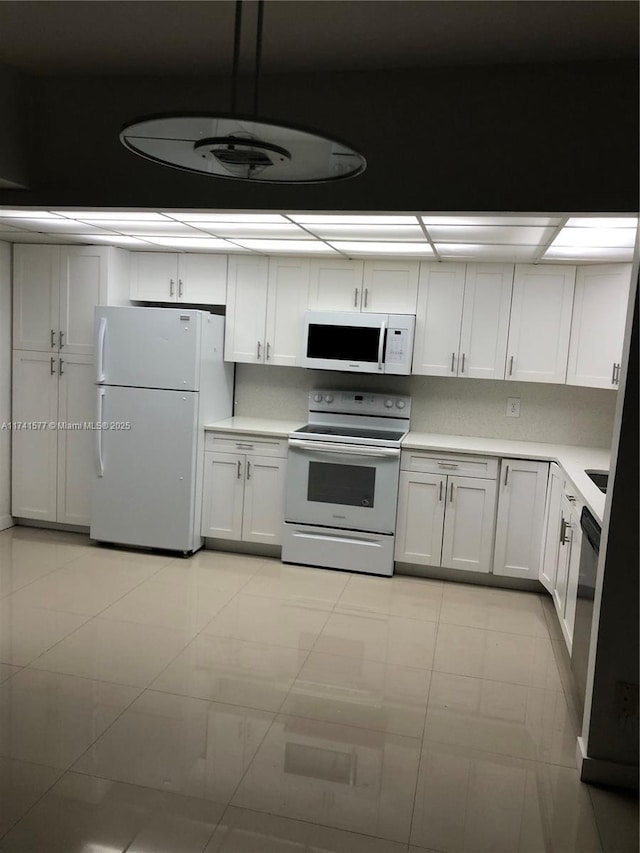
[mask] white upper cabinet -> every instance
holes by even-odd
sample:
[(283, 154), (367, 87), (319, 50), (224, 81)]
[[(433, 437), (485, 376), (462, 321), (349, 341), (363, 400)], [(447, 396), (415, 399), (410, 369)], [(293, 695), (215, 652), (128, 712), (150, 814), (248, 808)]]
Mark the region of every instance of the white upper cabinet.
[(361, 310), (365, 312), (381, 313), (416, 314), (419, 268), (419, 262), (383, 260), (369, 260), (364, 262), (364, 271), (361, 301)]
[(310, 265), (310, 274), (308, 307), (315, 310), (344, 311), (359, 311), (362, 297), (364, 262), (360, 261), (344, 259), (313, 259)]
[(225, 338), (225, 361), (256, 363), (264, 363), (266, 345), (265, 336), (269, 261), (267, 257), (238, 255), (229, 257), (229, 268)]
[(617, 388), (619, 378), (631, 275), (631, 264), (581, 266), (577, 272), (571, 329), (567, 375), (567, 384), (606, 388)]
[(465, 278), (465, 263), (421, 263), (416, 321), (413, 367), (413, 373), (426, 375), (447, 376), (455, 376), (457, 372)]
[(575, 266), (543, 265), (516, 265), (509, 332), (505, 378), (516, 381), (530, 381), (552, 383), (564, 383), (566, 379), (572, 307), (576, 270)]
[(272, 257), (269, 261), (269, 270), (264, 359), (265, 363), (284, 366), (297, 366), (301, 361), (302, 332), (304, 315), (308, 304), (310, 263), (309, 259), (292, 257)]
[(128, 254), (122, 250), (106, 247), (75, 247), (31, 244), (14, 246), (14, 282), (13, 345), (15, 349), (48, 352), (62, 351), (79, 355), (87, 355), (93, 353), (94, 311), (97, 304), (118, 304), (128, 300)]
[(504, 373), (513, 284), (514, 266), (509, 264), (467, 264), (458, 363), (458, 375), (471, 378), (503, 379)]
[(227, 268), (228, 260), (226, 255), (198, 253), (135, 252), (131, 254), (131, 268), (130, 299), (138, 301), (173, 302), (200, 304), (222, 305), (226, 303)]

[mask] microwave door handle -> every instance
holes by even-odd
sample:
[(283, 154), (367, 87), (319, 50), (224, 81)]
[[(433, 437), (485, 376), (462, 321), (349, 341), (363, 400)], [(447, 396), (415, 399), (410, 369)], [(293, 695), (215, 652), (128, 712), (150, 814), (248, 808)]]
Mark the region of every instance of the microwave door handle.
[(343, 445), (326, 442), (316, 441), (303, 441), (290, 439), (288, 443), (291, 448), (320, 453), (338, 454), (342, 455), (390, 458), (399, 458), (401, 450), (394, 448), (365, 447), (357, 445)]
[(380, 335), (378, 351), (378, 370), (381, 371), (383, 370), (383, 364), (384, 350), (386, 330), (386, 320), (383, 320), (381, 326), (380, 331)]

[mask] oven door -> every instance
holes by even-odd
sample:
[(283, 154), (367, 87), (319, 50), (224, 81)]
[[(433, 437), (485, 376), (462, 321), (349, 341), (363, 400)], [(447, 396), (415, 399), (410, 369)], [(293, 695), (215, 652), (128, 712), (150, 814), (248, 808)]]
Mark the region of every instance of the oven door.
[(285, 521), (354, 530), (369, 531), (392, 534), (395, 528), (400, 454), (400, 449), (307, 440), (289, 439)]

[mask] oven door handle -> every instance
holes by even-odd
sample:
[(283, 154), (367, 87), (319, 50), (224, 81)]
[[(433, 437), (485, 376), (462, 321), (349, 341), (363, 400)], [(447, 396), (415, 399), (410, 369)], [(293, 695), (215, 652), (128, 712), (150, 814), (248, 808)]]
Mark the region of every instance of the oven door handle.
[(289, 439), (289, 447), (312, 452), (359, 456), (391, 458), (400, 458), (400, 449), (390, 448), (364, 447), (356, 445), (351, 445), (339, 444), (317, 441), (302, 441), (294, 439)]

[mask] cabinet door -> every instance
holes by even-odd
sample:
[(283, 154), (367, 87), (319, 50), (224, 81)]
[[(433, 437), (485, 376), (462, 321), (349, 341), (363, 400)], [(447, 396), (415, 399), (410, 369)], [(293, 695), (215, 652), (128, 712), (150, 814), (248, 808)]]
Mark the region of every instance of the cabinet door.
[(93, 356), (70, 355), (62, 351), (58, 360), (59, 382), (58, 421), (75, 428), (57, 430), (57, 508), (56, 521), (63, 523), (90, 526), (90, 498), (93, 481), (95, 432), (88, 428), (81, 428), (85, 423), (95, 421), (96, 416), (95, 393), (95, 372)]
[(410, 261), (369, 260), (364, 262), (364, 268), (362, 304), (362, 310), (366, 312), (412, 314), (416, 313), (419, 267), (419, 261)]
[(447, 483), (446, 505), (441, 566), (448, 568), (487, 573), (491, 570), (496, 508), (496, 481), (450, 476)]
[[(12, 435), (12, 516), (56, 522), (57, 440), (56, 430), (48, 428), (16, 429)], [(58, 359), (49, 353), (21, 351), (16, 350), (13, 354), (13, 397), (12, 418), (14, 422), (40, 422), (45, 426), (51, 422), (56, 423), (58, 410)]]
[(133, 252), (131, 256), (131, 285), (130, 296), (132, 300), (162, 302), (173, 302), (177, 301), (178, 285), (178, 269), (177, 254), (162, 252)]
[(252, 542), (268, 543), (279, 545), (282, 540), (282, 526), (284, 519), (284, 496), (286, 460), (280, 458), (252, 456), (246, 456), (244, 506), (242, 532), (242, 540)]
[(229, 261), (229, 268), (225, 338), (225, 360), (235, 362), (264, 363), (266, 345), (265, 336), (268, 280), (268, 257), (239, 257), (230, 256)]
[(466, 272), (458, 369), (458, 375), (474, 378), (503, 379), (504, 375), (514, 270), (514, 265), (468, 264)]
[(327, 260), (312, 260), (310, 267), (309, 308), (316, 310), (359, 311), (361, 305), (363, 282), (363, 261), (329, 259)]
[(566, 591), (566, 599), (563, 619), (561, 621), (561, 625), (569, 653), (571, 655), (575, 622), (579, 577), (579, 570), (582, 535), (579, 520), (579, 514), (575, 514), (575, 508), (573, 509), (568, 527), (568, 535), (570, 539), (570, 552), (568, 561)]
[(558, 562), (561, 525), (561, 502), (564, 485), (564, 478), (558, 465), (551, 463), (550, 468), (546, 501), (544, 528), (544, 542), (540, 567), (539, 580), (550, 593), (554, 587)]
[(268, 290), (265, 353), (265, 364), (299, 366), (301, 362), (304, 315), (308, 305), (309, 277), (309, 260), (296, 258), (273, 258), (269, 262), (269, 283)]
[(505, 378), (516, 381), (530, 381), (554, 383), (565, 383), (566, 377), (572, 307), (576, 268), (572, 266), (526, 265), (516, 265), (510, 321)]
[(202, 523), (201, 535), (205, 537), (217, 537), (239, 541), (242, 537), (242, 521), (245, 471), (245, 456), (214, 452), (205, 452)]
[(198, 253), (186, 253), (178, 256), (178, 288), (177, 293), (178, 301), (186, 303), (209, 305), (226, 305), (227, 272), (228, 260), (227, 255)]
[(48, 352), (58, 349), (59, 310), (59, 247), (54, 245), (14, 245), (13, 264), (13, 349)]
[(631, 272), (631, 264), (581, 266), (577, 272), (571, 329), (567, 377), (567, 384), (606, 388), (617, 388), (619, 370), (622, 354)]
[(446, 477), (435, 475), (401, 471), (399, 485), (399, 494), (396, 531), (395, 559), (400, 562), (426, 565), (439, 566), (442, 552), (442, 540), (444, 516)]
[(91, 355), (94, 350), (94, 314), (96, 305), (106, 304), (108, 293), (107, 285), (108, 249), (93, 247), (65, 248), (60, 249), (60, 298), (59, 347), (65, 353)]
[(539, 575), (546, 488), (548, 472), (548, 463), (513, 459), (502, 459), (497, 517), (494, 574), (503, 576), (527, 578), (537, 580)]
[(456, 376), (458, 369), (458, 360), (465, 276), (465, 265), (457, 263), (448, 264), (422, 263), (420, 269), (413, 366), (412, 372), (416, 374), (446, 376)]

